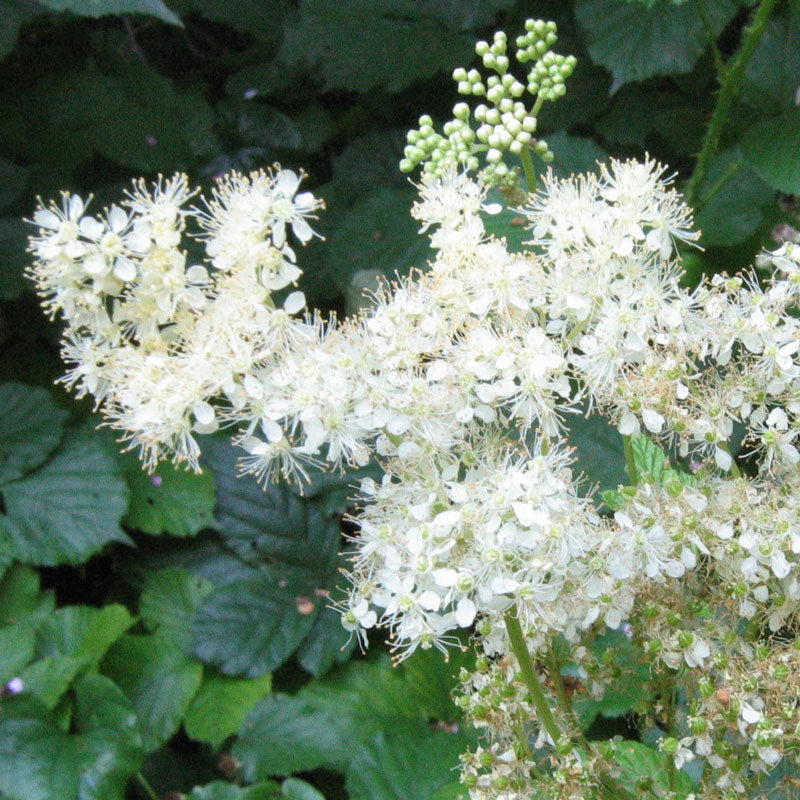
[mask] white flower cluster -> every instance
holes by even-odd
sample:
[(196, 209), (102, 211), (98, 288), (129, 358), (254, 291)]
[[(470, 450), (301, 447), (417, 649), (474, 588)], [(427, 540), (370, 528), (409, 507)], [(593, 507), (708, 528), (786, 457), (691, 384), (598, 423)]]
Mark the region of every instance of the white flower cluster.
[[(35, 262), (29, 272), (52, 316), (60, 315), (69, 325), (62, 353), (71, 368), (64, 381), (77, 388), (78, 395), (92, 394), (114, 427), (122, 430), (150, 468), (166, 454), (197, 468), (199, 450), (193, 434), (215, 431), (220, 419), (208, 400), (225, 395), (235, 405), (245, 376), (283, 350), (286, 338), (314, 336), (312, 328), (289, 317), (306, 305), (301, 293), (290, 293), (282, 309), (275, 309), (271, 294), (293, 283), (300, 274), (286, 236), (288, 226), (302, 243), (313, 236), (307, 220), (321, 204), (309, 193), (295, 194), (301, 178), (287, 169), (234, 176), (219, 183), (206, 210), (186, 207), (193, 194), (184, 175), (160, 181), (150, 190), (138, 181), (124, 202), (94, 217), (85, 212), (87, 204), (78, 196), (64, 194), (61, 206), (40, 207), (32, 218), (40, 232), (30, 240)], [(190, 221), (197, 223), (209, 263), (200, 265), (189, 262), (182, 238)]]
[[(559, 636), (580, 663), (583, 640), (599, 627), (619, 628), (626, 621), (657, 672), (681, 670), (696, 689), (728, 680), (726, 662), (747, 657), (740, 626), (776, 631), (795, 622), (800, 611), (799, 447), (800, 379), (798, 300), (800, 248), (789, 244), (769, 257), (777, 272), (763, 288), (754, 277), (718, 277), (692, 291), (681, 288), (676, 243), (696, 241), (688, 209), (654, 162), (612, 162), (598, 174), (560, 180), (550, 176), (525, 208), (534, 250), (518, 253), (485, 231), (484, 216), (500, 210), (486, 203), (486, 186), (452, 170), (423, 179), (414, 213), (436, 252), (428, 271), (376, 295), (374, 307), (341, 324), (293, 316), (305, 306), (297, 291), (277, 310), (271, 296), (300, 276), (286, 232), (305, 242), (313, 235), (307, 220), (320, 205), (288, 170), (233, 177), (220, 184), (204, 210), (186, 207), (191, 194), (183, 177), (161, 182), (150, 192), (138, 184), (123, 205), (91, 218), (78, 197), (36, 213), (33, 275), (49, 309), (70, 323), (64, 354), (73, 365), (67, 381), (94, 395), (111, 421), (152, 463), (166, 453), (197, 466), (196, 434), (214, 430), (221, 421), (239, 424), (244, 466), (266, 480), (277, 470), (302, 481), (304, 465), (317, 460), (337, 469), (379, 457), (386, 473), (380, 484), (366, 480), (343, 623), (362, 640), (373, 626), (387, 627), (401, 653), (449, 643), (454, 629), (476, 627), (485, 654), (504, 660), (512, 649), (504, 616), (512, 607), (532, 651), (544, 655)], [(697, 733), (663, 749), (676, 761), (707, 756), (719, 791), (736, 784), (740, 749), (758, 749), (747, 769), (754, 774), (776, 763), (793, 741), (757, 686), (736, 709), (737, 746), (712, 709), (696, 708)], [(652, 473), (612, 499), (613, 515), (602, 515), (573, 480), (565, 419), (586, 408), (604, 413), (634, 447), (651, 448)], [(525, 797), (498, 791), (523, 779), (529, 756), (507, 750), (511, 735), (499, 734), (490, 754), (469, 763), (477, 797)], [(759, 469), (755, 478), (740, 477), (730, 451), (735, 424), (741, 425)], [(205, 266), (190, 266), (180, 238), (192, 220), (208, 257)], [(694, 475), (668, 468), (664, 454), (642, 432), (696, 461)], [(565, 785), (582, 786), (585, 774), (568, 741)], [(479, 771), (491, 762), (499, 785)], [(709, 724), (725, 732), (705, 739)]]

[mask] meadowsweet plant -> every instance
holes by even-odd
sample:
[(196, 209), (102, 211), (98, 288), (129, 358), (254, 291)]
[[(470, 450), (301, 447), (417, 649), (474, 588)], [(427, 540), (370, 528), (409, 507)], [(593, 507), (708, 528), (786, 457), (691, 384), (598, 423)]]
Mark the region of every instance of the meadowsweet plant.
[[(524, 82), (511, 75), (505, 34), (475, 48), (492, 76), (459, 69), (454, 75), (460, 94), (486, 99), (472, 111), (460, 103), (440, 136), (425, 116), (410, 136), (402, 169), (423, 165), (414, 215), (435, 252), (426, 271), (378, 291), (371, 308), (340, 323), (305, 311), (304, 297), (290, 288), (300, 275), (293, 246), (314, 236), (309, 223), (322, 205), (308, 192), (298, 192), (301, 176), (280, 168), (222, 179), (208, 201), (196, 203), (184, 176), (135, 186), (121, 204), (97, 213), (75, 195), (35, 212), (31, 274), (49, 312), (65, 321), (66, 384), (96, 399), (99, 410), (150, 468), (163, 457), (198, 468), (200, 435), (233, 426), (245, 469), (265, 481), (281, 476), (301, 482), (311, 463), (342, 470), (378, 458), (385, 476), (361, 482), (343, 624), (365, 644), (372, 628), (386, 628), (400, 660), (418, 648), (458, 646), (468, 630), (478, 654), (474, 671), (464, 670), (456, 700), (480, 733), (480, 744), (462, 757), (462, 782), (473, 800), (661, 798), (718, 800), (757, 795), (781, 765), (800, 758), (800, 652), (794, 635), (800, 604), (800, 320), (800, 246), (789, 243), (761, 258), (768, 277), (720, 275), (687, 290), (679, 250), (697, 241), (690, 210), (659, 163), (611, 160), (596, 173), (560, 179), (549, 173), (517, 209), (529, 229), (528, 250), (516, 252), (486, 230), (486, 220), (501, 209), (487, 200), (488, 187), (515, 177), (513, 155), (530, 176), (530, 152), (547, 155), (546, 145), (532, 138), (541, 102), (559, 97), (575, 61), (550, 52), (556, 33), (551, 23), (531, 20), (517, 43), (516, 61), (533, 65)], [(632, 651), (655, 700), (640, 710), (642, 726), (659, 745), (660, 759), (649, 773), (625, 771), (631, 742), (588, 740), (579, 717), (580, 702), (600, 699), (625, 676), (621, 653)], [(568, 421), (578, 414), (603, 416), (619, 432), (629, 483), (596, 498), (570, 448)], [(187, 260), (184, 236), (194, 236), (206, 250), (202, 265)], [(526, 91), (538, 98), (530, 110), (519, 100)]]

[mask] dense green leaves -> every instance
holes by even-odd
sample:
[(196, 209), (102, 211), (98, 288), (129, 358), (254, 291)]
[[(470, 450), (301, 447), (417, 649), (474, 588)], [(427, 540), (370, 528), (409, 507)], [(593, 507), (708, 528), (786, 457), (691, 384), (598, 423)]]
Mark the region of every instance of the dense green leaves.
[[(284, 774), (327, 766), (342, 769), (350, 780), (360, 780), (355, 775), (370, 764), (369, 771), (382, 770), (381, 763), (395, 771), (412, 750), (417, 754), (419, 774), (430, 774), (431, 791), (452, 777), (449, 771), (457, 762), (457, 753), (467, 745), (463, 737), (442, 731), (432, 736), (428, 723), (432, 719), (441, 719), (442, 702), (447, 702), (450, 713), (445, 719), (452, 719), (457, 713), (448, 696), (455, 682), (452, 677), (421, 686), (410, 667), (392, 668), (387, 659), (366, 662), (353, 662), (323, 679), (310, 684), (293, 697), (282, 695), (270, 696), (256, 706), (241, 731), (232, 752), (244, 765), (245, 774), (252, 780), (276, 774)], [(372, 773), (357, 789), (363, 793), (380, 777)], [(436, 665), (448, 675), (448, 668), (440, 660)], [(398, 783), (396, 796), (405, 797), (404, 790)], [(434, 666), (426, 661), (423, 670)], [(372, 738), (388, 735), (390, 740)], [(420, 738), (426, 739), (426, 745), (420, 746)], [(442, 688), (437, 692), (432, 689), (438, 684)], [(455, 742), (452, 749), (444, 742)]]

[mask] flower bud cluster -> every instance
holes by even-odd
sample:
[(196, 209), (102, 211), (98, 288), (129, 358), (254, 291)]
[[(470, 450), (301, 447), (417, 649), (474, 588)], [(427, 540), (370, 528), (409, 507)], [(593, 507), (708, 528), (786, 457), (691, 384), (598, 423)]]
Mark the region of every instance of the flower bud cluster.
[[(488, 185), (513, 185), (518, 177), (505, 161), (507, 154), (519, 155), (528, 147), (546, 161), (551, 161), (553, 156), (544, 140), (533, 138), (537, 128), (537, 114), (544, 100), (555, 100), (565, 93), (565, 81), (572, 73), (576, 64), (575, 57), (558, 55), (549, 49), (557, 40), (555, 23), (529, 19), (525, 22), (526, 33), (516, 39), (516, 60), (520, 65), (533, 62), (524, 83), (516, 78), (510, 70), (507, 36), (502, 31), (495, 33), (492, 42), (478, 41), (475, 50), (485, 68), (493, 73), (486, 78), (476, 69), (457, 68), (452, 74), (460, 95), (486, 99), (472, 110), (466, 102), (458, 102), (453, 109), (453, 119), (445, 124), (441, 134), (436, 132), (430, 115), (420, 117), (418, 130), (410, 130), (400, 169), (408, 173), (423, 163), (423, 175), (441, 177), (449, 170), (458, 169), (478, 170), (482, 159), (486, 161), (481, 179)], [(526, 92), (537, 99), (529, 110), (522, 98)], [(470, 124), (472, 115), (476, 124), (475, 128)]]

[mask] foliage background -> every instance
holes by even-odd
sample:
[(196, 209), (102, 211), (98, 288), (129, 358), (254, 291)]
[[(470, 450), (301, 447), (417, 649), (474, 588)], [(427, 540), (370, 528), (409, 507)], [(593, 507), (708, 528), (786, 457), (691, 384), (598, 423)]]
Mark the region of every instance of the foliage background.
[[(473, 734), (461, 726), (449, 695), (466, 656), (421, 652), (395, 670), (378, 636), (366, 656), (355, 651), (330, 604), (339, 579), (347, 489), (359, 476), (317, 475), (303, 493), (282, 485), (263, 490), (236, 475), (234, 455), (223, 439), (209, 443), (202, 477), (176, 472), (167, 464), (150, 477), (100, 429), (88, 406), (59, 389), (58, 326), (45, 320), (24, 279), (27, 225), (37, 195), (53, 198), (60, 189), (93, 194), (96, 207), (117, 199), (132, 176), (184, 171), (205, 187), (223, 172), (280, 163), (309, 172), (308, 185), (328, 203), (319, 227), (326, 239), (302, 252), (303, 288), (311, 304), (341, 314), (353, 312), (377, 279), (424, 266), (427, 248), (408, 212), (415, 190), (397, 168), (406, 132), (423, 112), (445, 120), (455, 99), (449, 72), (470, 64), (474, 41), (501, 27), (512, 34), (532, 15), (557, 21), (560, 52), (578, 57), (565, 99), (544, 108), (539, 121), (561, 172), (592, 169), (605, 156), (655, 156), (688, 180), (714, 104), (723, 63), (736, 49), (753, 5), (735, 0), (575, 0), (515, 3), (511, 0), (139, 0), (4, 0), (0, 1), (0, 405), (0, 687), (0, 796), (22, 800), (102, 800), (188, 796), (194, 800), (257, 800), (279, 796), (301, 800), (446, 800), (460, 796), (454, 767)], [(800, 185), (800, 2), (780, 0), (751, 63), (696, 202), (704, 250), (685, 253), (689, 276), (746, 267), (762, 247), (795, 233)], [(633, 673), (632, 661), (619, 664), (620, 690), (579, 708), (590, 735), (642, 737), (638, 720), (651, 699), (646, 675)], [(606, 430), (585, 426), (574, 431), (590, 477), (608, 489), (622, 480), (615, 438)], [(518, 247), (525, 235), (510, 211), (493, 223)], [(655, 751), (634, 750), (631, 761), (647, 766)]]

